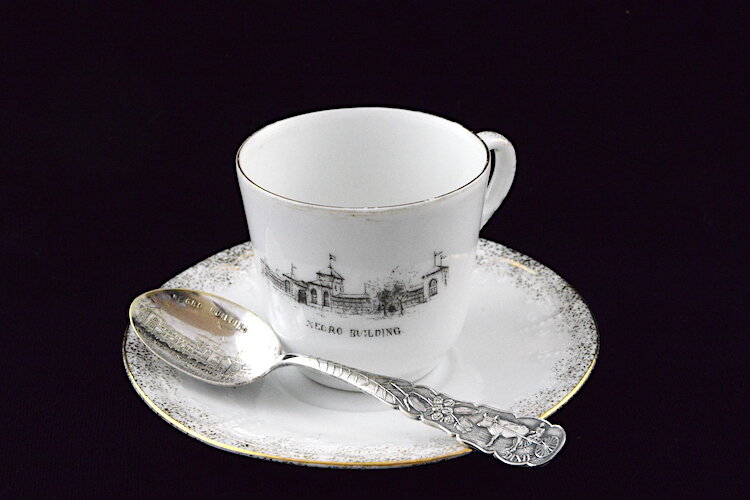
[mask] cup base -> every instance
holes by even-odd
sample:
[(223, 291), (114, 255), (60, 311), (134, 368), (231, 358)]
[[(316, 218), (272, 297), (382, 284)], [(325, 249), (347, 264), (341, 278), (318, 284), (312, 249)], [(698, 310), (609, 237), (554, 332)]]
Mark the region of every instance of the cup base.
[[(333, 377), (328, 376), (316, 371), (309, 369), (303, 369), (302, 372), (307, 378), (317, 383), (334, 389), (353, 392), (358, 392), (358, 389)], [(409, 372), (397, 378), (402, 378), (411, 382), (415, 382), (425, 377), (437, 366), (438, 362), (435, 363), (426, 368), (424, 368), (410, 372)]]

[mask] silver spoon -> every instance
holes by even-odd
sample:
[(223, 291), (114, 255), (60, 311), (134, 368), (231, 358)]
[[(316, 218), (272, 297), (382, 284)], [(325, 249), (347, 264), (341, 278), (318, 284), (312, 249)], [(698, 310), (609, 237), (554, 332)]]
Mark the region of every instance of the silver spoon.
[(365, 372), (330, 361), (303, 355), (283, 353), (278, 337), (270, 325), (242, 306), (213, 294), (185, 289), (159, 289), (142, 294), (133, 301), (129, 310), (131, 324), (138, 336), (150, 351), (178, 370), (207, 383), (229, 387), (245, 385), (261, 378), (277, 367), (295, 365), (318, 371), (347, 383), (411, 417), (442, 430), (466, 445), (489, 454), (508, 464), (530, 466), (542, 465), (552, 459), (564, 445), (567, 436), (561, 427), (536, 417), (517, 417), (511, 413), (483, 405), (460, 401), (427, 387), (403, 380)]

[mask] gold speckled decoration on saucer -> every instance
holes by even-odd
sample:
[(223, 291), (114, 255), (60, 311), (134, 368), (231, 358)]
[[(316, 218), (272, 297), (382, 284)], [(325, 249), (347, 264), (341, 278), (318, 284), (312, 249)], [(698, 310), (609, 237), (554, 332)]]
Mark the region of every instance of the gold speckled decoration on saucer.
[[(281, 368), (255, 384), (232, 389), (210, 386), (182, 374), (154, 356), (140, 342), (133, 331), (128, 328), (123, 345), (123, 357), (127, 373), (138, 394), (160, 416), (184, 432), (215, 447), (250, 456), (298, 464), (335, 467), (378, 468), (422, 464), (460, 456), (470, 451), (451, 437), (407, 418), (365, 395), (327, 388), (309, 380), (293, 368)], [(459, 342), (421, 382), (463, 400), (481, 402), (519, 414), (549, 416), (581, 388), (594, 366), (600, 342), (593, 316), (579, 294), (558, 275), (533, 259), (491, 241), (480, 240), (477, 252), (478, 267), (473, 275), (472, 305)], [(219, 253), (182, 272), (163, 286), (197, 289), (221, 295), (263, 315), (266, 289), (257, 276), (251, 243), (244, 243)]]

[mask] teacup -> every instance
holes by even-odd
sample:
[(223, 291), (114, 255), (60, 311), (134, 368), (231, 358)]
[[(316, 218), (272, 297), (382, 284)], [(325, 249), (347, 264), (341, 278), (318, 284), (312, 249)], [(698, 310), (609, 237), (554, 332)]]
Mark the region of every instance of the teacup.
[[(289, 351), (316, 355), (365, 370), (415, 380), (427, 374), (458, 339), (470, 301), (470, 277), (474, 264), (479, 231), (505, 198), (515, 174), (515, 151), (508, 140), (493, 131), (476, 134), (449, 120), (426, 113), (399, 109), (367, 107), (326, 110), (283, 119), (254, 133), (239, 148), (236, 160), (238, 177), (260, 279), (268, 288), (268, 310), (264, 313)], [(335, 387), (339, 386), (322, 377), (317, 381)]]

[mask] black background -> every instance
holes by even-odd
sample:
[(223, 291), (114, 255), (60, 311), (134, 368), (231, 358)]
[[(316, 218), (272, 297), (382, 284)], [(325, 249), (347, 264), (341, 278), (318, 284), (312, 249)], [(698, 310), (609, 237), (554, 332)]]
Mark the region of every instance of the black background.
[[(731, 322), (746, 299), (747, 176), (741, 142), (747, 140), (747, 86), (741, 78), (747, 64), (748, 18), (740, 3), (655, 3), (343, 2), (339, 1), (136, 5), (80, 3), (59, 6), (30, 4), (3, 7), (2, 160), (3, 378), (2, 495), (174, 495), (260, 497), (387, 496), (392, 498), (541, 497), (617, 494), (661, 496), (676, 492), (714, 496), (747, 491), (747, 427), (741, 409), (748, 394), (746, 323)], [(569, 432), (569, 444), (554, 462), (540, 470), (512, 470), (479, 453), (433, 465), (381, 471), (315, 469), (250, 459), (213, 449), (176, 431), (148, 409), (132, 389), (123, 371), (120, 348), (129, 300), (203, 258), (248, 238), (233, 164), (236, 148), (249, 133), (276, 119), (312, 110), (357, 105), (383, 105), (422, 110), (457, 120), (473, 130), (498, 130), (512, 140), (518, 154), (518, 173), (510, 196), (481, 233), (548, 264), (578, 289), (589, 304), (600, 326), (601, 354), (593, 374), (581, 392), (551, 418)]]

